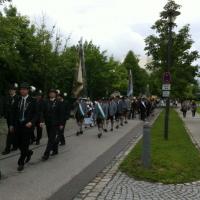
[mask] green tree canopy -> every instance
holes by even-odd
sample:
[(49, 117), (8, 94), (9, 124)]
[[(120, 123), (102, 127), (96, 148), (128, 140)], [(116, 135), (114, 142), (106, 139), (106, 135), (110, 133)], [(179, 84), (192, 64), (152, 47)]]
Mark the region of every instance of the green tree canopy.
[[(191, 91), (190, 86), (191, 84), (196, 85), (197, 83), (195, 78), (198, 72), (198, 66), (193, 63), (199, 58), (199, 54), (196, 50), (192, 50), (192, 46), (194, 42), (191, 37), (190, 32), (190, 25), (186, 25), (176, 32), (172, 33), (173, 46), (171, 56), (172, 54), (172, 66), (170, 66), (170, 70), (172, 77), (172, 96), (178, 98), (182, 97), (183, 98), (187, 96), (187, 93)], [(147, 37), (145, 40), (146, 46), (145, 48), (147, 55), (151, 57), (151, 62), (147, 63), (147, 68), (151, 71), (150, 88), (152, 93), (160, 95), (161, 91), (162, 77), (167, 65), (167, 56), (168, 34), (169, 34), (168, 29), (169, 26), (168, 21), (165, 17), (162, 12), (160, 17), (151, 28), (157, 33)], [(174, 9), (176, 11), (181, 7), (172, 0), (169, 1), (164, 8), (164, 11), (168, 11), (169, 7)], [(173, 25), (176, 26), (176, 24)]]

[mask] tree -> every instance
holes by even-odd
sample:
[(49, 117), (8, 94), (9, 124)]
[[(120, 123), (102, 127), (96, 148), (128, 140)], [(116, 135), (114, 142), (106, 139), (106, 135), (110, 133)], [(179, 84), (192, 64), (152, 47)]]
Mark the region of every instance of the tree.
[(6, 2), (11, 2), (13, 0), (0, 0), (0, 5)]
[[(191, 50), (193, 43), (194, 43), (191, 37), (190, 32), (190, 26), (188, 25), (183, 26), (178, 32), (172, 32), (173, 36), (172, 59), (172, 65), (170, 68), (172, 79), (172, 96), (178, 98), (182, 97), (186, 97), (188, 90), (190, 84), (197, 84), (195, 78), (198, 72), (198, 66), (193, 63), (200, 57), (197, 51)], [(156, 21), (152, 28), (156, 33), (156, 34), (148, 36), (145, 40), (146, 45), (145, 49), (148, 56), (150, 56), (152, 61), (147, 64), (147, 68), (151, 71), (151, 78), (150, 85), (151, 91), (160, 96), (161, 92), (162, 77), (167, 65), (167, 53), (168, 31), (168, 21), (161, 11), (160, 19)], [(164, 6), (164, 11), (168, 11), (169, 7), (175, 9), (173, 10), (177, 10), (181, 7), (172, 0), (169, 0), (165, 7)], [(173, 25), (176, 26), (176, 24)]]
[(134, 95), (140, 95), (145, 93), (147, 84), (148, 84), (148, 75), (145, 69), (142, 69), (139, 65), (139, 60), (137, 56), (131, 51), (129, 51), (126, 56), (124, 60), (123, 65), (126, 69), (128, 75), (129, 70), (132, 70), (133, 76), (133, 85)]

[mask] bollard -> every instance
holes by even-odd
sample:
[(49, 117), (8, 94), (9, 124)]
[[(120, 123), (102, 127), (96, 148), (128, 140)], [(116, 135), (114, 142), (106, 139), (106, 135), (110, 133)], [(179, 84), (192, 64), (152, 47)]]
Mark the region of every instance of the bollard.
[(151, 127), (149, 123), (145, 123), (143, 127), (143, 140), (142, 155), (142, 163), (144, 168), (149, 168), (151, 164)]

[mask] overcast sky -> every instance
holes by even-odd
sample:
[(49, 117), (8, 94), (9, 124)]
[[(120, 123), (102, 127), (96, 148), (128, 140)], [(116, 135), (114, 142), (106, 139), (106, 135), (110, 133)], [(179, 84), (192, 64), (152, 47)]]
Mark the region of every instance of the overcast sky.
[[(142, 58), (142, 62), (146, 61), (144, 49), (144, 38), (151, 33), (151, 25), (158, 19), (160, 11), (162, 11), (163, 6), (166, 4), (167, 0), (55, 0), (13, 0), (13, 3), (21, 13), (29, 16), (33, 22), (37, 21), (41, 18), (42, 14), (46, 15), (49, 24), (55, 24), (62, 34), (71, 34), (71, 44), (76, 44), (82, 35), (85, 40), (91, 40), (96, 44), (100, 46), (102, 50), (108, 50), (109, 54), (122, 61), (128, 50), (132, 50)], [(176, 0), (176, 2), (182, 5), (181, 12), (181, 16), (178, 17), (177, 22), (180, 27), (187, 23), (191, 24), (191, 31), (192, 37), (195, 43), (193, 48), (200, 51), (200, 11), (199, 13), (200, 5), (200, 0)]]

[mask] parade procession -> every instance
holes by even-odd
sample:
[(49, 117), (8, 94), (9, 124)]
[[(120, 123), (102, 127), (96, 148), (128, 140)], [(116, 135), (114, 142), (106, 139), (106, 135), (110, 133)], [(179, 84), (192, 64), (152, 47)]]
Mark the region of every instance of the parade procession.
[[(79, 96), (84, 91), (84, 84), (75, 89), (79, 92), (75, 94), (80, 97), (78, 97), (70, 104), (66, 99), (67, 94), (61, 92), (57, 89), (50, 89), (47, 95), (43, 94), (43, 92), (24, 82), (25, 83), (11, 85), (8, 91), (8, 96), (5, 100), (4, 105), (4, 116), (7, 121), (8, 132), (5, 146), (5, 150), (1, 154), (6, 155), (13, 151), (20, 150), (20, 156), (18, 160), (18, 171), (22, 171), (24, 169), (24, 165), (30, 161), (33, 153), (34, 153), (29, 147), (34, 144), (39, 145), (45, 128), (47, 134), (48, 140), (45, 151), (42, 157), (43, 161), (49, 160), (49, 156), (54, 156), (58, 154), (58, 149), (59, 145), (66, 145), (65, 136), (65, 126), (68, 120), (71, 116), (77, 123), (77, 131), (75, 134), (78, 136), (84, 135), (88, 127), (96, 127), (96, 131), (94, 130), (99, 138), (108, 132), (113, 132), (128, 123), (128, 120), (133, 120), (137, 117), (144, 121), (150, 116), (157, 104), (156, 99), (147, 98), (144, 96), (137, 98), (132, 96), (133, 90), (133, 86), (129, 85), (128, 92), (128, 96), (122, 96), (116, 92), (109, 97), (104, 97), (94, 100), (90, 100), (90, 98), (86, 96), (83, 97)], [(79, 72), (77, 81), (80, 81), (80, 76), (82, 80), (82, 77), (83, 64), (80, 58)], [(132, 84), (131, 79), (129, 84)]]

